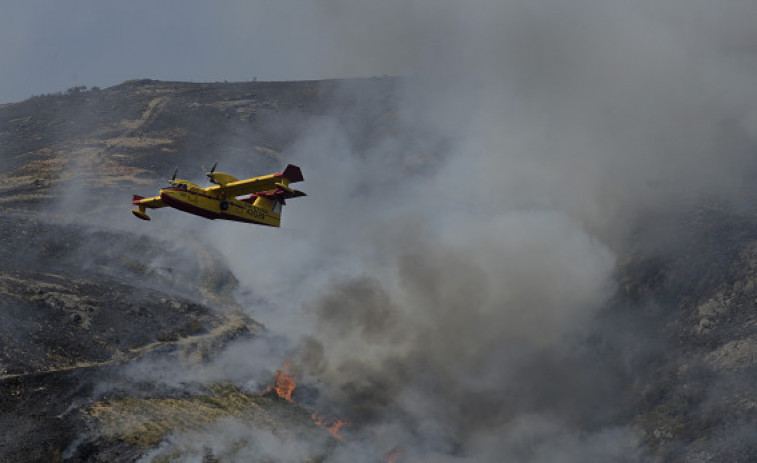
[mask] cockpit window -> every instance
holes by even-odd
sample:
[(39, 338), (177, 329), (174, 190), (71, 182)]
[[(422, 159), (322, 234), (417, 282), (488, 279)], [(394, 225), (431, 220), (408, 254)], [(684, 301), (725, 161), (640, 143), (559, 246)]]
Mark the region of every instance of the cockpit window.
[(275, 200), (274, 203), (273, 208), (273, 212), (279, 213), (280, 215), (282, 208), (282, 207), (281, 203), (277, 200)]

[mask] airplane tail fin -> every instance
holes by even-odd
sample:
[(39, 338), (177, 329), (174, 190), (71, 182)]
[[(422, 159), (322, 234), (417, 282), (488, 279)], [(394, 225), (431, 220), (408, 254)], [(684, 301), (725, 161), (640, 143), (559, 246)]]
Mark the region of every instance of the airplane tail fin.
[(300, 169), (297, 165), (288, 164), (284, 171), (273, 175), (274, 179), (273, 186), (275, 189), (254, 193), (242, 201), (250, 202), (259, 207), (267, 208), (280, 214), (281, 210), (280, 207), (286, 204), (287, 199), (306, 196), (304, 192), (291, 188), (289, 184), (305, 180)]
[(290, 164), (289, 163), (281, 175), (285, 178), (288, 179), (290, 183), (300, 182), (304, 180), (300, 167)]

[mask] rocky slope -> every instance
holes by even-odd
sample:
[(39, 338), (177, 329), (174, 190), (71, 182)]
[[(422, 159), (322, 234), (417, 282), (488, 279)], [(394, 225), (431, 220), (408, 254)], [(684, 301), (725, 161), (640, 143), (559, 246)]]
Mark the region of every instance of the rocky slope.
[(673, 252), (663, 257), (630, 260), (625, 269), (622, 307), (637, 319), (646, 335), (645, 340), (654, 339), (655, 349), (642, 356), (645, 362), (637, 371), (647, 371), (635, 384), (636, 400), (633, 421), (642, 431), (653, 455), (659, 455), (670, 461), (750, 461), (757, 458), (757, 443), (754, 438), (757, 394), (751, 385), (757, 373), (754, 338), (757, 325), (757, 292), (755, 250), (757, 243), (757, 217), (752, 211), (706, 203), (678, 219), (687, 224), (686, 231), (668, 249)]
[[(41, 96), (0, 107), (0, 149), (4, 173), (0, 180), (0, 455), (7, 461), (55, 461), (178, 460), (189, 450), (204, 453), (206, 462), (240, 455), (217, 455), (179, 440), (161, 448), (159, 444), (174, 431), (206, 432), (207, 428), (239, 420), (260, 431), (321, 444), (303, 451), (301, 460), (324, 461), (341, 443), (315, 424), (308, 410), (276, 396), (211, 382), (178, 387), (137, 381), (124, 373), (124, 367), (147, 357), (202, 365), (231, 341), (259, 336), (265, 329), (243, 314), (234, 298), (237, 279), (206, 243), (183, 230), (180, 246), (167, 236), (152, 236), (115, 225), (128, 210), (131, 193), (148, 193), (177, 167), (192, 172), (222, 156), (229, 172), (240, 166), (262, 172), (278, 170), (303, 123), (328, 111), (351, 128), (356, 156), (396, 128), (396, 79), (367, 79), (346, 82), (238, 83), (199, 84), (140, 80), (105, 89), (73, 89), (65, 94)], [(747, 461), (757, 459), (757, 393), (752, 385), (757, 373), (757, 215), (750, 205), (757, 196), (750, 188), (740, 205), (704, 201), (673, 216), (648, 218), (647, 223), (671, 222), (683, 233), (649, 250), (649, 228), (642, 223), (617, 268), (618, 291), (596, 320), (596, 329), (586, 341), (598, 363), (613, 371), (617, 408), (597, 423), (584, 419), (586, 429), (611, 423), (632, 426), (643, 438), (644, 457), (652, 461)], [(411, 139), (399, 139), (397, 147), (408, 171), (424, 163), (445, 138), (420, 146)]]
[(131, 194), (152, 188), (179, 166), (200, 173), (199, 166), (223, 156), (228, 169), (241, 162), (262, 172), (278, 170), (282, 151), (291, 143), (294, 126), (280, 124), (277, 119), (284, 116), (290, 121), (320, 110), (329, 103), (332, 84), (315, 82), (291, 83), (199, 84), (133, 81), (105, 90), (72, 89), (64, 95), (39, 96), (23, 102), (0, 106), (0, 145), (5, 173), (0, 181), (0, 429), (0, 454), (4, 461), (111, 461), (135, 459), (157, 445), (170, 430), (200, 427), (223, 416), (255, 423), (267, 431), (323, 433), (325, 442), (333, 437), (313, 422), (308, 411), (278, 397), (231, 389), (227, 386), (199, 385), (191, 390), (139, 383), (121, 374), (123, 366), (140, 358), (174, 358), (186, 364), (203, 363), (229, 341), (257, 336), (264, 328), (243, 314), (233, 297), (236, 279), (207, 244), (182, 231), (181, 243), (108, 225), (128, 211)]

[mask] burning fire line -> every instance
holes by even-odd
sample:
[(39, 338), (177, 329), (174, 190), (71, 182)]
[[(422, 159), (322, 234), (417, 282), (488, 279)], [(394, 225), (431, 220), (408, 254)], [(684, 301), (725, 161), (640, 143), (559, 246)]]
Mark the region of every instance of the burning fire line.
[(327, 428), (332, 435), (336, 438), (343, 442), (344, 442), (343, 436), (339, 433), (340, 429), (348, 423), (337, 418), (326, 419), (317, 415), (317, 413), (312, 413), (311, 418), (316, 425)]
[[(283, 369), (275, 371), (274, 385), (268, 388), (267, 391), (274, 390), (279, 397), (293, 403), (292, 393), (296, 385), (293, 375), (289, 373), (290, 362), (286, 360)], [(325, 418), (320, 416), (316, 413), (312, 413), (311, 418), (316, 425), (326, 428), (335, 438), (342, 442), (346, 442), (344, 438), (340, 433), (340, 430), (350, 423), (337, 418)], [(386, 463), (397, 463), (402, 455), (401, 450), (395, 449), (386, 455)]]
[[(267, 391), (274, 390), (279, 397), (293, 403), (292, 393), (296, 385), (293, 375), (289, 373), (290, 362), (286, 361), (282, 370), (276, 370), (273, 386), (268, 388)], [(349, 423), (337, 418), (333, 418), (327, 419), (319, 416), (316, 412), (310, 416), (315, 424), (328, 429), (333, 436), (344, 443), (344, 438), (339, 432), (343, 426)]]
[(278, 370), (275, 372), (275, 376), (273, 388), (279, 397), (288, 401), (292, 402), (292, 393), (296, 385), (296, 384), (292, 375), (288, 373), (290, 365), (290, 361), (286, 361), (283, 370)]

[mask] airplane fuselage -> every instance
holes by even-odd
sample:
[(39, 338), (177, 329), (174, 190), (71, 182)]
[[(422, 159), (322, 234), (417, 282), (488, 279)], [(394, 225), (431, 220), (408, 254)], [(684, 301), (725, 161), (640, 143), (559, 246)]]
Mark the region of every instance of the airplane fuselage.
[(242, 200), (234, 198), (225, 198), (221, 196), (207, 195), (201, 188), (199, 190), (172, 187), (160, 189), (160, 199), (168, 206), (196, 215), (213, 220), (217, 219), (238, 221), (276, 227), (280, 225), (280, 214), (275, 211), (271, 210), (270, 204), (264, 204), (267, 198), (256, 198), (252, 200)]
[(300, 167), (290, 164), (281, 172), (240, 180), (228, 174), (215, 171), (216, 164), (206, 174), (213, 186), (202, 188), (193, 182), (176, 178), (177, 168), (168, 187), (161, 189), (159, 195), (147, 198), (133, 194), (132, 203), (136, 208), (131, 211), (137, 218), (148, 221), (152, 219), (147, 213), (147, 209), (158, 209), (168, 206), (195, 215), (213, 220), (219, 219), (250, 223), (274, 227), (280, 227), (282, 207), (288, 199), (307, 196), (301, 191), (292, 188), (289, 184), (304, 181)]

